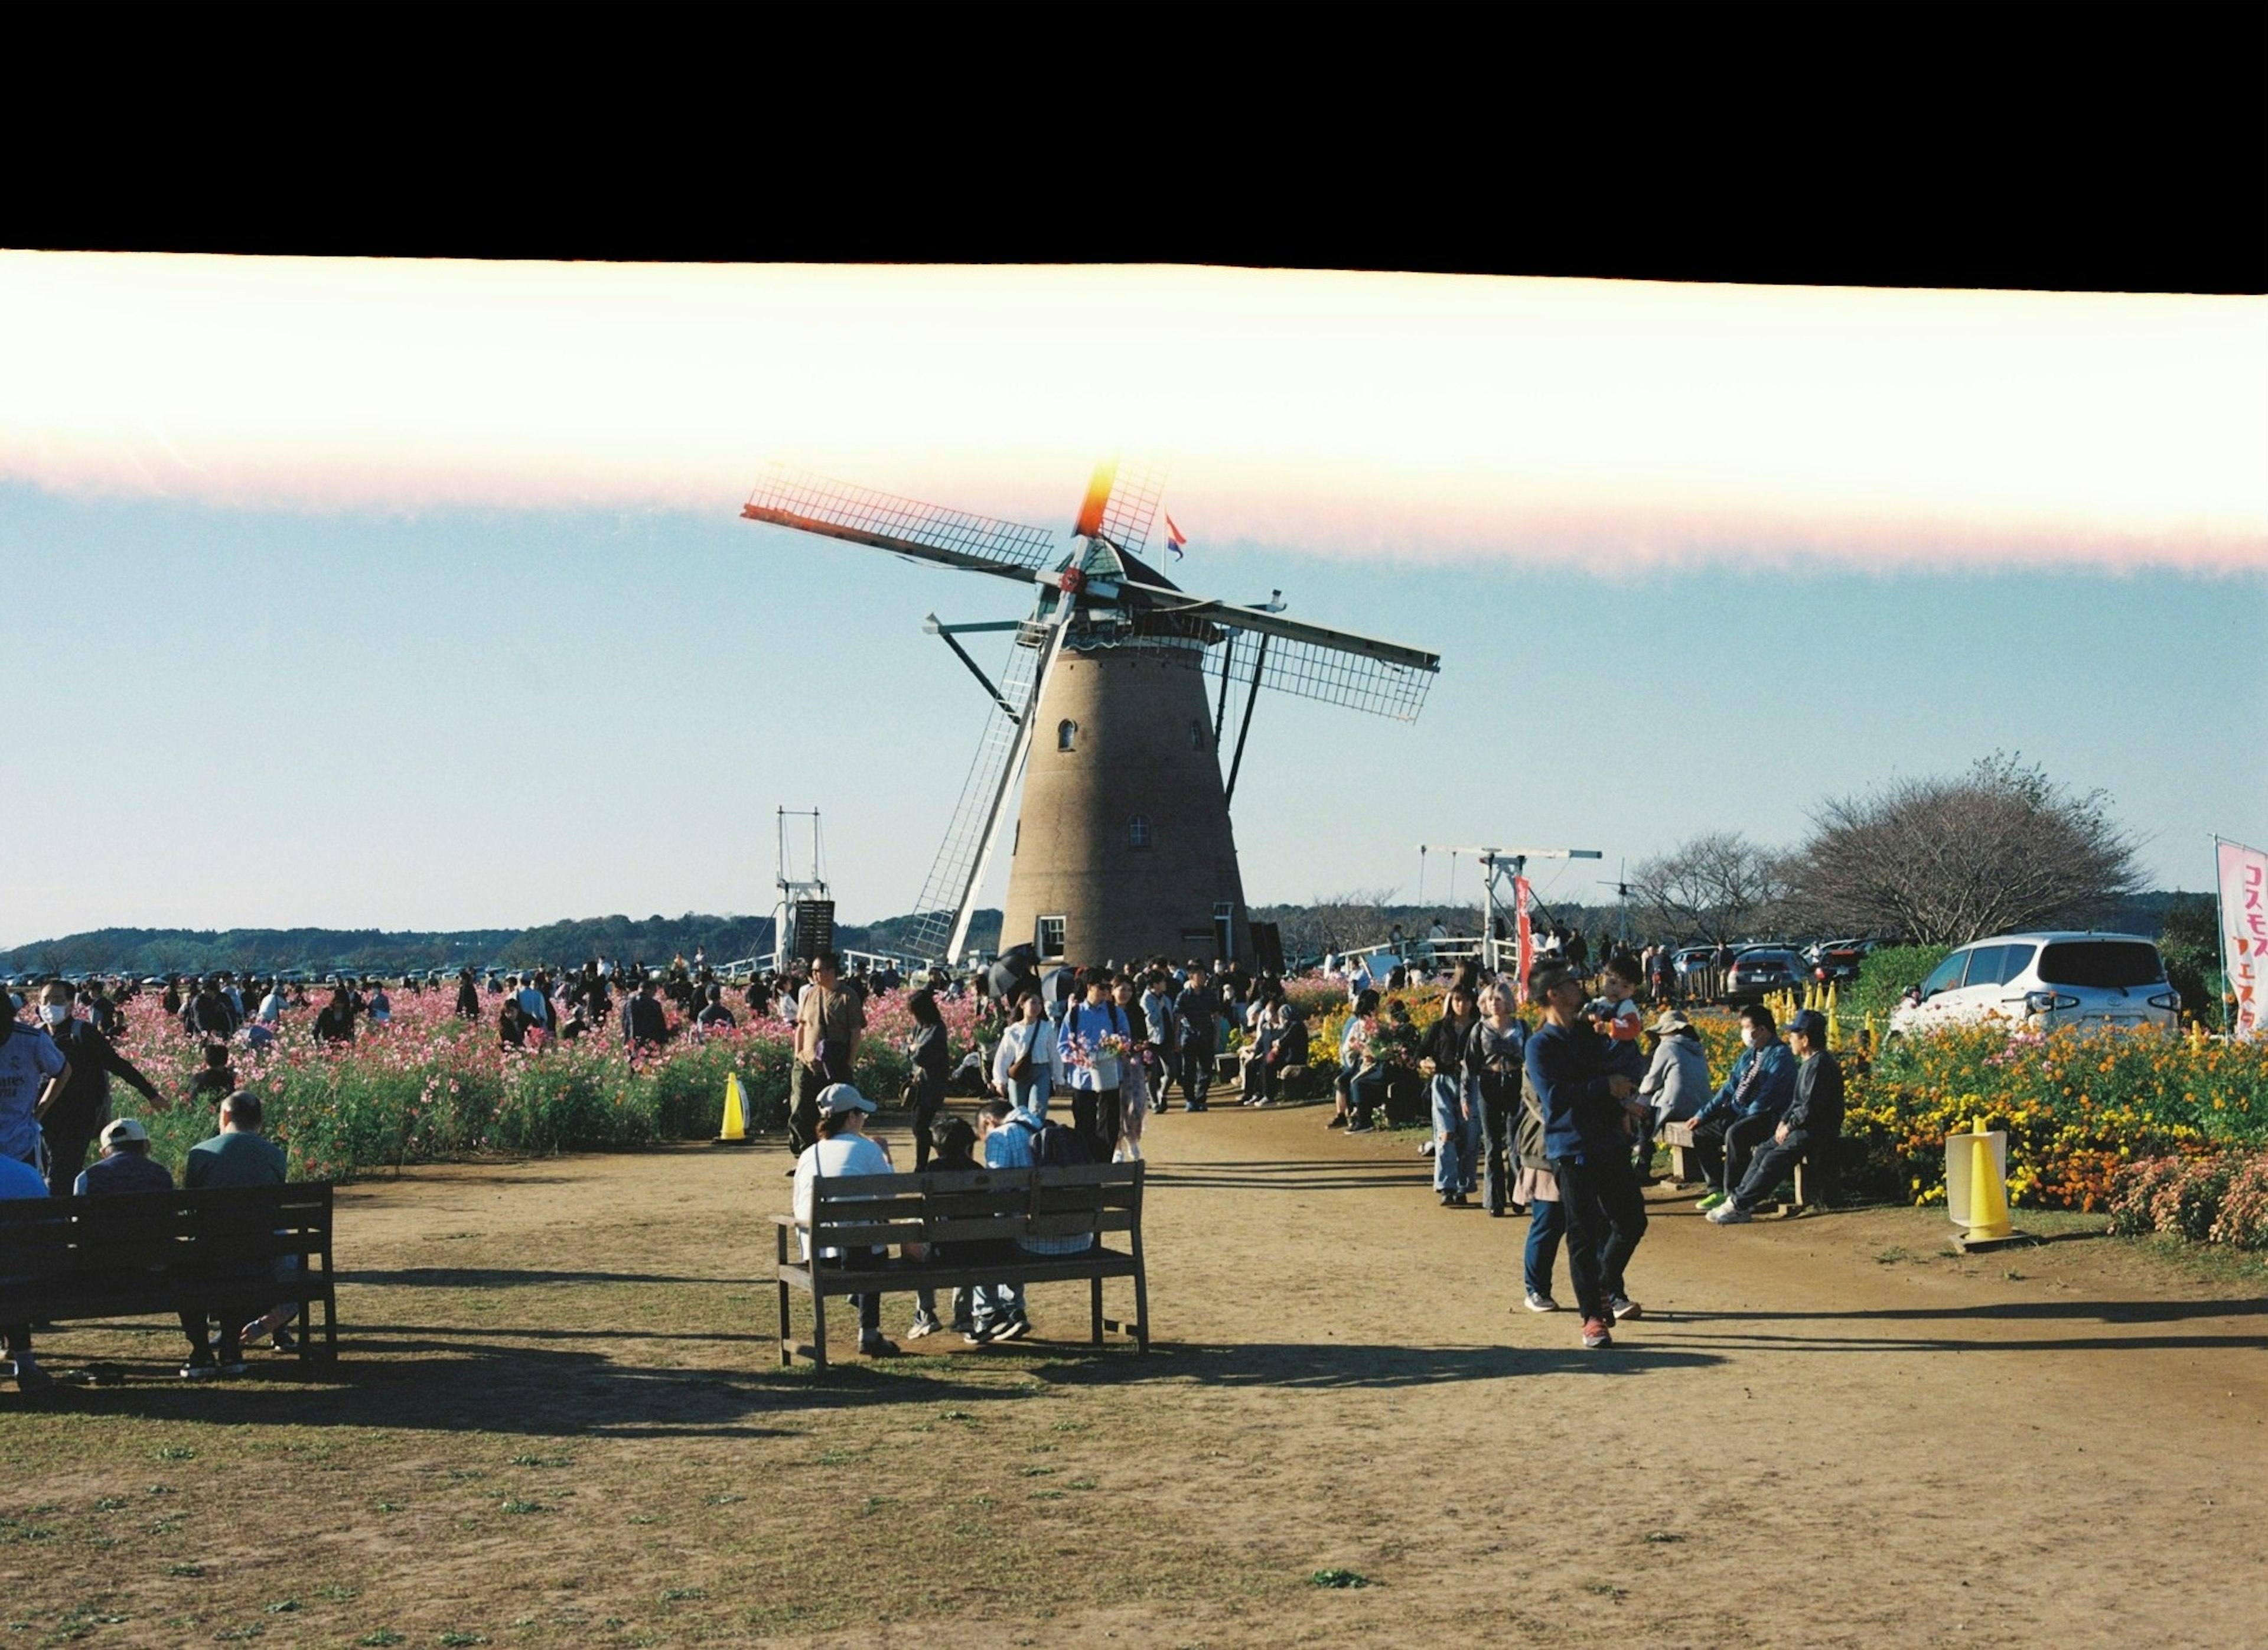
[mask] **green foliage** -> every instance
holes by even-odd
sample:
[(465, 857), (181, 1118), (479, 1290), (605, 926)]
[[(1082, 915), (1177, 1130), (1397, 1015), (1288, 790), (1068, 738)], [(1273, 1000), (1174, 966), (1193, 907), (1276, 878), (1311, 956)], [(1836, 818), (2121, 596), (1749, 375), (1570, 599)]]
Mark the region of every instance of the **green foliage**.
[(1878, 1014), (1887, 1017), (1896, 1006), (1904, 991), (1918, 983), (1948, 954), (1952, 947), (1945, 945), (1917, 945), (1880, 948), (1866, 959), (1858, 975), (1838, 996), (1838, 1007), (1846, 1014)]

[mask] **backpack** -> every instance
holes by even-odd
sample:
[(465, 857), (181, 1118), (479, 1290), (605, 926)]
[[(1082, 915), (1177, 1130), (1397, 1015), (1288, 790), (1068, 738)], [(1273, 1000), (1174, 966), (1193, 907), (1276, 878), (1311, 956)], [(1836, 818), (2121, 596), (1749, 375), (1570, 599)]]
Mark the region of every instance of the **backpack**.
[(1044, 1121), (1030, 1131), (1032, 1153), (1035, 1164), (1042, 1168), (1086, 1166), (1095, 1162), (1094, 1150), (1086, 1136), (1074, 1129), (1053, 1121)]

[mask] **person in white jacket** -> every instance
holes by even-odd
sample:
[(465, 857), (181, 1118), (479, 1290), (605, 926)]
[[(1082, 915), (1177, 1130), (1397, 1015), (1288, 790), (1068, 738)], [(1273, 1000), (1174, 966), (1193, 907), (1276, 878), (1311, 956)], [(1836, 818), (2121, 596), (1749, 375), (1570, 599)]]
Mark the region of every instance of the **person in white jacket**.
[[(1049, 1096), (1062, 1081), (1061, 1062), (1055, 1026), (1044, 1012), (1038, 990), (1027, 990), (1019, 1000), (1019, 1018), (1006, 1027), (995, 1056), (992, 1076), (994, 1090), (1016, 1106), (1044, 1122)], [(1016, 1075), (1019, 1066), (1024, 1067), (1025, 1075)]]

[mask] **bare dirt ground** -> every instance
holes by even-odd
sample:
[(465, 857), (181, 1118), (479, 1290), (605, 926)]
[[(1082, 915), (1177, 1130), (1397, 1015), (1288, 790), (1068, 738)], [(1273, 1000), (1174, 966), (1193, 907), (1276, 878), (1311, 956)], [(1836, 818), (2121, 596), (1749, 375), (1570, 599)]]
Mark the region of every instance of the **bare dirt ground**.
[[(832, 1645), (1588, 1644), (2220, 1646), (2268, 1643), (2268, 1310), (2256, 1272), (2213, 1280), (2126, 1244), (2073, 1234), (2030, 1251), (1955, 1259), (1942, 1215), (1889, 1208), (1718, 1230), (1661, 1190), (1631, 1282), (1647, 1310), (1608, 1353), (1583, 1352), (1572, 1318), (1515, 1312), (1522, 1221), (1436, 1207), (1408, 1136), (1346, 1139), (1304, 1109), (1168, 1116), (1154, 1127), (1148, 1232), (1156, 1352), (1084, 1349), (1084, 1285), (1034, 1292), (1041, 1343), (972, 1351), (939, 1337), (891, 1362), (778, 1370), (766, 1214), (785, 1204), (781, 1152), (700, 1149), (422, 1170), (342, 1191), (343, 1358), (335, 1378), (183, 1385), (177, 1334), (153, 1322), (68, 1329), (43, 1342), (51, 1370), (114, 1360), (127, 1382), (0, 1403), (0, 1644), (687, 1644), (766, 1638)], [(1310, 1585), (1334, 1567), (1368, 1578), (1361, 1590)]]

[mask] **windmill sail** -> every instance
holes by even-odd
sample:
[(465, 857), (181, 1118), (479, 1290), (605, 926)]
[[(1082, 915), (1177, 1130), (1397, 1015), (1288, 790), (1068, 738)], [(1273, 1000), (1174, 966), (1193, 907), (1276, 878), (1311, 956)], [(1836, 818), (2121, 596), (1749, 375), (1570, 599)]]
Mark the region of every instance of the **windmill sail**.
[(1044, 639), (1020, 636), (1001, 682), (1001, 698), (1020, 711), (1014, 718), (997, 708), (990, 715), (946, 835), (922, 890), (909, 932), (910, 947), (920, 954), (956, 961), (966, 942), (967, 915), (976, 891), (973, 886), (1004, 788), (1014, 782), (1010, 768), (1020, 749), (1022, 731), (1031, 714), (1041, 663), (1048, 650)]
[(1032, 575), (1057, 559), (1054, 534), (1049, 530), (939, 506), (776, 464), (766, 468), (742, 510), (743, 517), (885, 549), (909, 558), (960, 569), (1003, 576), (1028, 586)]
[(1265, 652), (1257, 653), (1261, 687), (1410, 722), (1418, 717), (1440, 666), (1439, 654), (1381, 639), (1285, 617), (1280, 614), (1189, 595), (1167, 586), (1129, 579), (1125, 587), (1147, 601), (1141, 626), (1152, 631), (1174, 630), (1210, 643), (1226, 631), (1244, 630), (1270, 638)]

